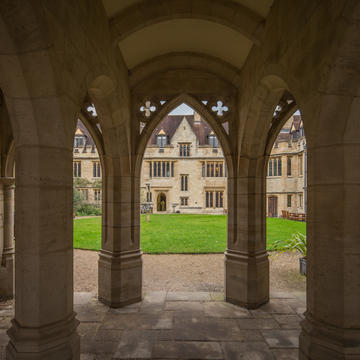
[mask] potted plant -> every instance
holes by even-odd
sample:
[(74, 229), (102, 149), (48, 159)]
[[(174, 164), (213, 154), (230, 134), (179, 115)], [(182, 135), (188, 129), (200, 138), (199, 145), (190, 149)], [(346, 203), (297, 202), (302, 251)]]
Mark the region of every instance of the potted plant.
[(297, 233), (293, 234), (290, 240), (284, 245), (283, 239), (282, 241), (275, 241), (274, 244), (274, 249), (277, 251), (285, 252), (286, 251), (296, 252), (297, 250), (300, 254), (302, 258), (299, 258), (300, 272), (302, 275), (306, 275), (306, 256), (307, 252), (306, 239), (306, 235), (305, 235), (301, 233)]

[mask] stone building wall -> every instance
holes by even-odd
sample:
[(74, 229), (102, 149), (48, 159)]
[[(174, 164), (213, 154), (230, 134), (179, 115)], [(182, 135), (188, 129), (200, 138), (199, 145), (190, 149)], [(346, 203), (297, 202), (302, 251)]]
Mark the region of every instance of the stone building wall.
[[(304, 136), (302, 123), (298, 124), (298, 130), (294, 130), (294, 118), (292, 117), (287, 121), (275, 142), (271, 152), (267, 169), (266, 194), (266, 210), (267, 216), (278, 217), (282, 216), (282, 211), (288, 211), (294, 213), (306, 213), (306, 141)], [(279, 174), (278, 162), (281, 158), (281, 174)], [(275, 201), (275, 213), (272, 207), (271, 201)], [(274, 170), (274, 163), (277, 167), (276, 172)], [(290, 170), (289, 167), (289, 161), (291, 161)]]
[[(227, 212), (227, 183), (225, 162), (222, 151), (220, 147), (214, 149), (209, 145), (200, 145), (199, 141), (185, 117), (184, 117), (173, 136), (169, 145), (165, 145), (163, 149), (156, 145), (149, 145), (145, 151), (141, 176), (141, 193), (143, 200), (146, 195), (146, 184), (150, 184), (155, 213), (159, 212), (157, 204), (159, 197), (163, 193), (166, 197), (166, 212), (171, 213), (177, 211), (184, 213), (211, 213), (216, 214)], [(166, 177), (158, 177), (150, 176), (150, 164), (157, 161), (165, 161), (174, 162), (174, 176)], [(203, 162), (205, 166), (213, 161), (223, 165), (222, 177), (209, 177), (203, 176)], [(179, 145), (183, 143), (190, 143), (190, 157), (185, 157), (180, 156), (180, 152)], [(181, 175), (189, 175), (188, 191), (181, 191)], [(206, 207), (206, 192), (213, 192), (213, 207)], [(223, 207), (216, 207), (216, 192), (221, 192), (223, 195)], [(187, 205), (181, 205), (181, 198), (187, 198)], [(201, 126), (201, 124), (195, 125), (193, 126)]]
[[(75, 137), (73, 152), (73, 175), (74, 187), (82, 193), (84, 202), (100, 206), (101, 204), (102, 171), (100, 162), (99, 153), (91, 136), (84, 125), (79, 120), (78, 122)], [(77, 143), (76, 138), (81, 139), (81, 144)]]
[[(149, 143), (144, 154), (141, 176), (140, 198), (142, 203), (146, 201), (147, 183), (150, 187), (154, 213), (163, 212), (158, 207), (158, 198), (165, 196), (166, 200), (166, 213), (178, 212), (183, 213), (202, 213), (219, 214), (227, 212), (227, 182), (225, 161), (221, 147), (215, 149), (208, 144), (199, 144), (199, 139), (184, 116), (173, 136), (170, 143), (161, 148), (157, 145)], [(306, 141), (302, 131), (303, 125), (298, 120), (297, 131), (294, 127), (294, 120), (292, 116), (284, 126), (276, 140), (272, 149), (269, 161), (281, 158), (281, 175), (277, 174), (269, 176), (269, 164), (267, 172), (267, 178), (266, 215), (273, 217), (281, 217), (283, 210), (296, 213), (306, 213), (306, 195), (305, 190), (306, 162)], [(73, 157), (75, 162), (81, 162), (81, 178), (73, 176), (76, 188), (82, 192), (86, 202), (101, 205), (101, 177), (94, 177), (94, 163), (100, 163), (98, 151), (91, 138), (82, 127), (82, 133), (86, 139), (86, 145), (79, 147), (74, 147)], [(171, 174), (171, 163), (173, 163), (173, 176), (157, 177), (150, 173), (150, 164), (154, 167), (154, 162), (169, 162), (169, 170)], [(203, 162), (205, 167), (205, 175), (207, 170), (207, 163), (223, 164), (223, 177), (211, 177), (203, 176)], [(190, 143), (190, 157), (185, 157), (180, 156), (179, 144)], [(181, 191), (181, 175), (189, 175), (188, 191)], [(206, 207), (206, 192), (213, 192), (213, 207)], [(223, 196), (223, 207), (216, 207), (216, 192), (221, 192)], [(276, 198), (275, 213), (270, 203), (272, 198)], [(291, 160), (291, 174), (288, 176), (288, 160), (289, 156)], [(187, 203), (182, 203), (182, 198), (187, 199)], [(200, 122), (193, 126), (202, 126)], [(291, 200), (287, 199), (291, 195)]]

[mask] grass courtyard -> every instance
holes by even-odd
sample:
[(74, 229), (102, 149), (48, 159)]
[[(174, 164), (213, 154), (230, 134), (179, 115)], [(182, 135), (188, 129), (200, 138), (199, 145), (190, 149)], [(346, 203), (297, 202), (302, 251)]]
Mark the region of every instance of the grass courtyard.
[[(227, 222), (226, 215), (202, 215), (170, 214), (164, 215), (152, 214), (150, 222), (146, 222), (145, 215), (141, 215), (141, 247), (143, 252), (151, 254), (164, 253), (209, 253), (224, 252), (226, 245), (226, 232)], [(100, 250), (101, 234), (101, 217), (92, 217), (94, 218), (74, 219), (74, 247), (83, 249)], [(306, 233), (306, 223), (274, 218), (267, 218), (267, 246), (268, 250), (272, 250), (274, 241), (278, 240), (286, 242), (292, 235), (297, 232)]]

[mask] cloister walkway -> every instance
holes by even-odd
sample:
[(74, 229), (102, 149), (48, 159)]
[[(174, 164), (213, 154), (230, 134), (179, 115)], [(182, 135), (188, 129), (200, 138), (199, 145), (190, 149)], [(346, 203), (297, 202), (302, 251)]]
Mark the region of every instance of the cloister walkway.
[[(81, 339), (81, 360), (139, 359), (210, 359), (293, 360), (298, 359), (297, 351), (300, 328), (299, 323), (305, 310), (305, 294), (273, 293), (269, 303), (256, 310), (247, 310), (223, 301), (223, 293), (195, 292), (176, 292), (154, 291), (146, 293), (142, 302), (119, 309), (110, 309), (98, 301), (94, 293), (84, 292), (75, 293), (75, 310), (80, 321), (79, 332)], [(0, 309), (0, 345), (3, 350), (7, 343), (6, 330), (13, 315), (12, 305), (1, 304)], [(4, 359), (3, 354), (0, 359)]]

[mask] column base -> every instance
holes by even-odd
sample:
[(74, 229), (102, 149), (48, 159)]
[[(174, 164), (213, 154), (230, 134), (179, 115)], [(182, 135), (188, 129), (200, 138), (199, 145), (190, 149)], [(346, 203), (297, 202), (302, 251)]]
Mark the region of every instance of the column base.
[(37, 328), (22, 328), (16, 320), (12, 320), (12, 327), (7, 331), (10, 339), (6, 349), (6, 360), (30, 359), (43, 360), (80, 360), (80, 337), (76, 331), (79, 321), (75, 319), (75, 312), (69, 318), (63, 321)]
[(99, 255), (98, 270), (98, 297), (101, 302), (113, 308), (119, 308), (142, 300), (142, 254), (140, 250), (119, 252), (115, 253), (102, 249)]
[(228, 249), (225, 254), (225, 301), (250, 309), (255, 309), (268, 302), (269, 300), (269, 264), (267, 252), (259, 254), (252, 255), (244, 252)]
[(14, 296), (14, 255), (13, 250), (9, 251), (5, 251), (3, 255), (2, 263), (0, 269), (0, 299), (3, 300), (12, 299)]
[(305, 320), (301, 322), (302, 330), (300, 335), (299, 354), (299, 360), (360, 360), (360, 329), (349, 329), (339, 328), (316, 321), (309, 313), (305, 313)]

